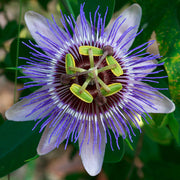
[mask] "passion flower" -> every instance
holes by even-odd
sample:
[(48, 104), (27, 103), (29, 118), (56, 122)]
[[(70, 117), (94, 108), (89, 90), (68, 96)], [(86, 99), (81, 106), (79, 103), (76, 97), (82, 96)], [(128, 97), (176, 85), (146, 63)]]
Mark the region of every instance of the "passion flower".
[[(117, 141), (117, 147), (120, 148), (118, 144), (118, 139), (121, 135), (123, 138), (130, 137), (134, 134), (131, 124), (134, 124), (140, 131), (139, 121), (141, 121), (141, 117), (146, 120), (145, 114), (154, 113), (171, 113), (175, 108), (173, 102), (160, 93), (158, 89), (150, 86), (143, 82), (155, 82), (149, 75), (158, 73), (159, 71), (152, 72), (158, 66), (163, 64), (156, 61), (159, 55), (152, 55), (143, 51), (154, 42), (147, 42), (133, 49), (129, 50), (135, 38), (141, 31), (137, 33), (141, 17), (141, 8), (137, 3), (128, 8), (113, 22), (105, 29), (105, 24), (106, 14), (103, 18), (98, 12), (98, 8), (94, 15), (94, 19), (90, 16), (90, 22), (87, 21), (83, 10), (84, 5), (81, 5), (80, 12), (76, 22), (73, 16), (62, 16), (61, 21), (65, 29), (59, 28), (54, 19), (52, 22), (37, 13), (30, 11), (25, 14), (25, 20), (28, 28), (38, 45), (31, 43), (26, 45), (32, 50), (30, 58), (22, 58), (27, 60), (27, 65), (21, 66), (25, 75), (19, 78), (30, 78), (34, 80), (24, 84), (24, 89), (39, 86), (40, 88), (31, 94), (25, 97), (9, 109), (6, 113), (7, 120), (22, 121), (34, 120), (37, 122), (34, 128), (43, 121), (40, 132), (43, 131), (42, 136), (37, 149), (38, 155), (43, 155), (58, 147), (65, 139), (66, 147), (69, 141), (74, 142), (79, 142), (79, 151), (84, 166), (88, 173), (93, 176), (99, 173), (102, 166), (107, 138), (107, 136), (111, 136), (109, 129), (111, 129)], [(38, 47), (42, 50), (38, 52)], [(70, 32), (67, 26), (72, 30)]]

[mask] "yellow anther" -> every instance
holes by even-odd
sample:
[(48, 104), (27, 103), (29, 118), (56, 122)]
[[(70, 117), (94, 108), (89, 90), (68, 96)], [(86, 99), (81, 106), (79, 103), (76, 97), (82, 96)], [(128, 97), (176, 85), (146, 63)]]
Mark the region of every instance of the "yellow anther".
[(107, 56), (106, 59), (107, 64), (109, 65), (116, 64), (116, 67), (111, 69), (112, 73), (116, 76), (118, 77), (119, 76), (123, 74), (123, 71), (121, 67), (117, 61), (115, 60), (113, 56)]
[(74, 57), (70, 54), (66, 54), (65, 61), (65, 66), (66, 74), (74, 74), (74, 71), (70, 70), (69, 67), (75, 67), (75, 62)]
[(74, 83), (74, 84), (71, 85), (70, 90), (74, 95), (83, 101), (87, 103), (91, 103), (93, 100), (93, 96), (86, 90), (84, 90), (81, 94), (80, 91), (82, 87), (82, 86), (79, 85)]
[(93, 56), (102, 56), (103, 54), (103, 50), (99, 48), (91, 46), (80, 46), (79, 49), (79, 53), (82, 55), (88, 56), (89, 54), (89, 49), (91, 49), (93, 54)]
[(108, 93), (104, 88), (101, 88), (100, 90), (101, 94), (106, 97), (109, 96), (110, 96), (118, 92), (122, 89), (122, 84), (120, 83), (112, 83), (114, 84), (107, 85), (110, 90)]

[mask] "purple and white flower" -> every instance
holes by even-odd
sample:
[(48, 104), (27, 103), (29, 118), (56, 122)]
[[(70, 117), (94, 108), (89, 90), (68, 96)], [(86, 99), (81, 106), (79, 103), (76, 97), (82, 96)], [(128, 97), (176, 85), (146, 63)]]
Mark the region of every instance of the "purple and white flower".
[[(44, 130), (36, 152), (40, 155), (44, 155), (56, 148), (65, 140), (66, 147), (69, 141), (74, 142), (79, 142), (79, 149), (81, 158), (86, 171), (93, 176), (98, 174), (102, 167), (107, 140), (107, 136), (111, 136), (109, 129), (111, 129), (117, 142), (117, 147), (120, 148), (118, 144), (118, 139), (121, 135), (124, 138), (129, 137), (133, 134), (132, 123), (141, 131), (138, 121), (141, 121), (141, 117), (146, 120), (145, 114), (149, 116), (149, 113), (169, 113), (175, 110), (173, 102), (158, 91), (159, 89), (150, 86), (144, 82), (155, 82), (155, 78), (146, 75), (156, 74), (161, 71), (153, 71), (158, 66), (163, 65), (155, 60), (161, 56), (155, 55), (144, 52), (153, 42), (147, 42), (133, 49), (130, 48), (135, 38), (139, 34), (138, 30), (142, 13), (141, 8), (138, 4), (134, 4), (128, 8), (113, 22), (105, 29), (106, 14), (103, 18), (96, 10), (93, 20), (90, 12), (90, 23), (86, 20), (82, 4), (80, 10), (80, 14), (76, 20), (72, 17), (63, 15), (61, 21), (65, 29), (59, 28), (54, 19), (51, 21), (37, 13), (30, 11), (25, 14), (25, 19), (28, 29), (38, 45), (31, 43), (26, 45), (32, 50), (30, 58), (22, 58), (27, 60), (27, 65), (21, 66), (25, 75), (27, 75), (19, 78), (30, 78), (34, 80), (24, 84), (24, 89), (32, 87), (40, 87), (39, 89), (24, 98), (10, 108), (6, 113), (7, 119), (15, 121), (24, 121), (35, 120), (37, 123), (35, 127), (43, 121), (40, 132)], [(42, 51), (38, 51), (39, 47)], [(67, 26), (72, 30), (70, 31)]]

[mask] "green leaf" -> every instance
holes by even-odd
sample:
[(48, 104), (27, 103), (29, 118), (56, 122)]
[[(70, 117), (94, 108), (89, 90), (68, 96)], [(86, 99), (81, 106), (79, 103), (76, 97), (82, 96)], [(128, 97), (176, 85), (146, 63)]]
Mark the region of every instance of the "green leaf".
[[(15, 78), (14, 79), (15, 75), (16, 60), (17, 48), (17, 37), (16, 40), (15, 38), (11, 44), (10, 49), (10, 53), (8, 53), (5, 59), (5, 74), (8, 79), (14, 82)], [(33, 51), (28, 47), (26, 46), (21, 42), (24, 42), (28, 44), (30, 44), (29, 41), (29, 39), (22, 39), (21, 37), (19, 45), (19, 57), (23, 57), (30, 58), (31, 54), (29, 53)], [(18, 66), (22, 65), (26, 65), (26, 60), (20, 59), (19, 58), (18, 65)], [(24, 79), (18, 79), (18, 83), (23, 83), (29, 81), (30, 81), (30, 79), (26, 79), (22, 78)], [(18, 69), (18, 77), (23, 75), (22, 71)], [(32, 43), (34, 43), (36, 42), (32, 40)], [(37, 50), (41, 51), (42, 52), (38, 47)]]
[[(122, 157), (123, 158), (125, 151), (125, 146), (124, 141), (121, 135), (118, 139), (118, 144), (120, 148), (119, 150), (116, 143), (116, 140), (112, 131), (112, 130), (109, 129), (111, 136), (112, 140), (110, 140), (110, 138), (108, 134), (107, 137), (107, 142), (105, 151), (104, 162), (110, 162), (112, 163), (121, 161)], [(112, 152), (111, 145), (110, 146), (111, 142), (109, 141), (112, 141), (112, 144), (113, 150)]]
[[(165, 54), (168, 59), (166, 60), (165, 67), (168, 75), (170, 92), (171, 92), (171, 95), (175, 102), (179, 103), (180, 101), (180, 63), (179, 59), (180, 53), (180, 30), (177, 19), (176, 14), (174, 10), (174, 7), (172, 7), (166, 12), (166, 16), (163, 19), (158, 30), (159, 31), (161, 31), (161, 36), (158, 36), (158, 40), (160, 44), (160, 51), (162, 55)], [(170, 33), (165, 33), (168, 32)]]
[[(146, 180), (168, 180), (170, 179), (175, 180), (179, 180), (180, 178), (180, 173), (178, 173), (180, 168), (180, 167), (179, 163), (175, 163), (164, 161), (156, 160), (153, 159), (147, 163), (146, 164), (144, 168), (143, 166), (143, 172)], [(169, 154), (168, 155), (169, 157)]]
[(147, 163), (149, 161), (153, 159), (154, 160), (156, 160), (160, 158), (159, 155), (160, 151), (159, 153), (160, 149), (159, 151), (159, 145), (154, 141), (149, 138), (144, 134), (143, 139), (143, 144), (142, 149), (140, 155), (140, 159), (144, 162), (142, 163)]
[(178, 143), (179, 141), (179, 123), (178, 122), (175, 118), (173, 113), (169, 114), (168, 115), (168, 123), (167, 124), (170, 130)]
[(0, 125), (4, 123), (5, 121), (1, 113), (0, 114)]
[(125, 4), (130, 3), (126, 0), (116, 0), (115, 3), (115, 5), (114, 12), (119, 11)]
[[(29, 42), (29, 39), (26, 39), (20, 38), (19, 43), (19, 57), (23, 57), (30, 58), (32, 55), (29, 53), (34, 51), (30, 49), (30, 48), (23, 44), (23, 42), (30, 45), (31, 46)], [(11, 62), (11, 66), (14, 67), (16, 66), (16, 62), (17, 46), (17, 37), (16, 40), (15, 38), (11, 44), (10, 50)], [(26, 64), (26, 60), (20, 59), (19, 59), (18, 63), (18, 67), (20, 65), (24, 65)], [(34, 44), (36, 44), (34, 40), (32, 40), (30, 41)], [(39, 49), (42, 53), (42, 49), (41, 51), (39, 48), (35, 48), (39, 51)]]
[[(136, 37), (134, 44), (133, 42), (133, 47), (130, 48), (132, 48), (136, 47), (141, 44), (148, 41), (151, 36), (152, 32), (155, 31), (157, 36), (160, 35), (156, 31), (160, 24), (163, 17), (166, 16), (166, 12), (169, 8), (174, 2), (174, 0), (171, 2), (168, 0), (158, 0), (160, 1), (154, 0), (143, 1), (141, 0), (136, 0), (136, 4), (137, 2), (142, 8), (142, 17), (141, 22), (140, 29), (143, 28), (143, 33), (142, 33)], [(132, 3), (134, 3), (134, 0), (129, 1)]]
[(155, 127), (160, 128), (166, 126), (168, 122), (168, 114), (164, 114), (159, 113), (155, 114), (151, 114), (152, 119), (151, 124)]
[[(4, 65), (4, 73), (7, 79), (13, 82), (15, 81), (15, 70), (9, 69), (7, 68), (11, 67), (15, 67), (14, 66), (12, 63), (10, 53), (8, 53), (5, 58), (4, 63), (5, 67)], [(19, 70), (18, 72), (18, 76), (22, 75), (22, 72), (21, 74)], [(22, 81), (20, 80), (18, 80), (18, 83), (22, 83)]]
[(170, 114), (151, 114), (152, 119), (150, 119), (146, 114), (146, 120), (150, 123), (148, 124), (146, 123), (142, 117), (142, 119), (145, 125), (144, 124), (144, 129), (147, 136), (154, 141), (158, 143), (166, 145), (170, 143), (173, 138), (172, 134), (168, 127), (167, 127), (169, 119), (168, 120), (168, 115)]
[(173, 116), (173, 114), (168, 117), (168, 126), (170, 129), (177, 142), (179, 141), (179, 137), (180, 133), (179, 129), (180, 119), (180, 105), (179, 107), (180, 101), (180, 63), (179, 59), (180, 55), (180, 23), (178, 17), (179, 19), (179, 7), (176, 2), (173, 0), (164, 9), (164, 15), (156, 28), (156, 33), (158, 42), (160, 46), (159, 45), (160, 54), (167, 58), (164, 65), (168, 75), (169, 87), (170, 93), (173, 100), (175, 102), (176, 108), (176, 109)]
[(23, 122), (19, 122), (7, 121), (5, 122), (0, 127), (0, 177), (1, 177), (6, 175), (25, 164), (25, 161), (33, 157), (37, 154), (36, 149), (40, 139), (41, 135), (42, 134), (38, 132), (40, 128), (36, 128), (33, 132), (32, 129), (36, 123), (33, 121)]
[[(18, 30), (18, 25), (16, 21), (12, 21), (8, 22), (8, 23), (2, 31), (1, 29), (0, 40), (0, 45), (5, 41), (6, 41), (17, 36)], [(21, 29), (24, 27), (21, 25), (20, 28)]]
[(170, 143), (173, 138), (171, 133), (167, 127), (164, 127), (158, 128), (151, 125), (152, 126), (148, 125), (145, 125), (144, 127), (146, 135), (151, 139), (156, 142), (162, 144), (166, 145), (169, 144), (170, 144)]
[[(78, 0), (79, 4), (83, 4), (85, 2), (84, 10), (86, 18), (90, 23), (89, 12), (91, 12), (92, 19), (94, 19), (94, 15), (96, 11), (98, 6), (100, 7), (98, 12), (101, 14), (101, 17), (104, 17), (105, 14), (106, 12), (108, 6), (108, 12), (106, 18), (106, 23), (104, 24), (108, 25), (109, 21), (110, 21), (114, 11), (115, 1), (116, 0), (93, 0), (93, 3), (92, 0), (85, 0), (87, 1), (82, 0)], [(98, 15), (97, 13), (96, 22), (96, 27), (97, 25), (97, 19)]]

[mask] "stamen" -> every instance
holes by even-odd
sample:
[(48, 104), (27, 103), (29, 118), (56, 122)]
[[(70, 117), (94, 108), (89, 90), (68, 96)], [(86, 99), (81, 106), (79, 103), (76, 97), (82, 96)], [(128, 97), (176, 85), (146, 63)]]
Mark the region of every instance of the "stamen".
[(99, 66), (106, 57), (107, 56), (112, 56), (113, 54), (113, 48), (111, 46), (107, 45), (108, 46), (104, 46), (103, 49), (103, 54), (100, 59), (96, 65), (96, 67), (100, 67)]
[(109, 85), (107, 85), (98, 77), (97, 76), (97, 80), (102, 87), (106, 92), (110, 92), (110, 88), (107, 86)]
[(110, 65), (103, 67), (100, 69), (98, 69), (98, 73), (103, 72), (107, 70), (113, 69), (117, 67), (117, 65), (115, 64), (110, 64)]
[(89, 49), (91, 49), (93, 53), (93, 56), (102, 56), (103, 54), (103, 50), (99, 48), (92, 46), (80, 46), (79, 49), (79, 53), (82, 55), (88, 56), (89, 54)]
[(88, 70), (82, 68), (69, 66), (68, 69), (72, 71), (79, 72), (84, 72)]
[(96, 65), (96, 68), (99, 67), (99, 66), (106, 57), (108, 54), (109, 53), (105, 51)]
[(118, 77), (119, 76), (123, 74), (123, 71), (121, 67), (118, 62), (117, 62), (113, 56), (107, 56), (106, 59), (107, 64), (109, 65), (116, 64), (116, 68), (112, 68), (111, 70), (114, 75)]
[(96, 88), (98, 91), (99, 94), (100, 92), (100, 88), (97, 78), (96, 74), (95, 76), (95, 71), (94, 73), (94, 79), (96, 87)]
[(81, 94), (86, 88), (91, 80), (91, 77), (88, 77), (82, 86), (79, 92)]
[(100, 89), (102, 95), (106, 97), (109, 96), (110, 96), (118, 92), (122, 89), (122, 84), (120, 83), (115, 83), (108, 85), (108, 88), (111, 90), (108, 92), (103, 88)]
[(109, 45), (103, 47), (103, 52), (107, 52), (108, 54), (108, 56), (112, 56), (114, 52), (113, 53), (113, 48)]
[[(113, 53), (113, 49), (112, 47), (108, 45), (103, 47), (105, 48), (101, 49), (96, 47), (90, 46), (80, 46), (79, 49), (79, 53), (82, 55), (89, 56), (90, 68), (89, 70), (84, 69), (79, 67), (76, 67), (75, 64), (73, 56), (71, 54), (67, 54), (66, 57), (66, 70), (67, 74), (61, 76), (61, 82), (64, 84), (69, 84), (71, 80), (72, 79), (81, 75), (87, 75), (87, 79), (85, 81), (82, 86), (75, 84), (75, 83), (71, 85), (70, 90), (74, 95), (80, 99), (85, 102), (90, 103), (93, 101), (93, 97), (86, 89), (90, 82), (94, 83), (95, 82), (98, 93), (95, 99), (97, 105), (101, 106), (105, 104), (106, 104), (107, 100), (104, 96), (110, 96), (118, 92), (122, 89), (122, 87), (121, 83), (116, 83), (108, 85), (107, 85), (98, 77), (98, 73), (108, 70), (111, 70), (112, 72), (115, 76), (119, 76), (123, 74), (121, 67), (117, 61), (112, 57)], [(102, 62), (105, 58), (108, 65), (109, 66), (102, 67), (101, 69), (97, 69), (97, 68)], [(100, 60), (98, 62), (94, 68), (94, 56), (101, 56)], [(101, 84), (101, 89), (100, 87)]]
[(94, 60), (93, 53), (92, 49), (89, 49), (88, 52), (89, 54), (90, 66), (92, 69), (94, 66)]
[(100, 91), (100, 87), (96, 77), (95, 76), (94, 82), (95, 80), (96, 88), (98, 91), (98, 93), (95, 99), (96, 102), (98, 106), (102, 106), (102, 105), (106, 104), (107, 100), (101, 93)]
[(69, 67), (75, 67), (75, 62), (74, 57), (70, 54), (66, 54), (65, 60), (65, 64), (66, 74), (74, 74), (74, 71), (70, 70)]
[(95, 99), (96, 103), (100, 106), (104, 105), (105, 103), (106, 105), (107, 99), (101, 94), (100, 89), (100, 88), (97, 78), (97, 76), (94, 76), (94, 80), (96, 85), (96, 90), (97, 88), (98, 93)]
[(84, 90), (81, 94), (80, 91), (82, 87), (82, 86), (79, 85), (74, 83), (74, 84), (71, 85), (70, 90), (74, 95), (83, 101), (87, 103), (91, 103), (93, 100), (93, 96), (86, 90)]

